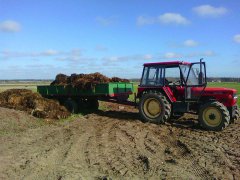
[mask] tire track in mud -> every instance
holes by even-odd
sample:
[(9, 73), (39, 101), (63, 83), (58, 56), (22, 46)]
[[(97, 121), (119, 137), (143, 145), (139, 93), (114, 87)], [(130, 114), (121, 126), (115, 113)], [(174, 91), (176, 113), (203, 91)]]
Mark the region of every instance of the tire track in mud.
[(87, 151), (86, 156), (86, 161), (90, 168), (95, 166), (95, 170), (98, 170), (104, 174), (114, 177), (119, 175), (125, 177), (152, 177), (161, 176), (161, 172), (166, 170), (170, 166), (174, 166), (176, 160), (172, 159), (167, 159), (168, 154), (164, 153), (165, 150), (168, 146), (176, 151), (175, 159), (182, 159), (186, 164), (182, 170), (186, 170), (190, 173), (194, 173), (194, 177), (207, 178), (212, 178), (204, 168), (198, 165), (198, 163), (193, 160), (194, 158), (184, 144), (176, 140), (177, 138), (170, 135), (166, 136), (166, 129), (164, 129), (164, 133), (160, 134), (154, 134), (150, 127), (156, 128), (156, 126), (148, 124), (144, 124), (139, 122), (123, 121), (110, 118), (100, 118), (95, 115), (87, 117), (91, 120), (98, 119), (99, 123), (95, 123), (94, 128), (94, 135), (90, 137), (86, 146)]
[[(172, 148), (175, 153), (175, 157), (177, 161), (177, 163), (180, 158), (182, 162), (181, 163), (186, 171), (191, 172), (199, 179), (213, 179), (214, 177), (210, 175), (208, 171), (205, 168), (205, 167), (200, 166), (196, 160), (195, 160), (196, 158), (186, 144), (180, 140), (179, 139), (172, 131), (171, 129), (166, 137), (166, 135), (163, 135), (162, 142), (165, 143), (168, 148)], [(175, 160), (171, 158), (170, 162), (174, 162), (175, 164)]]
[[(106, 178), (121, 179), (207, 179), (231, 177), (239, 179), (239, 151), (238, 147), (239, 137), (238, 133), (232, 133), (237, 126), (230, 126), (230, 129), (220, 133), (215, 133), (177, 128), (170, 125), (158, 125), (146, 123), (142, 123), (137, 120), (118, 117), (116, 112), (113, 116), (107, 116), (96, 114), (90, 114), (82, 118), (80, 117), (71, 122), (67, 122), (64, 124), (53, 125), (28, 129), (24, 132), (18, 132), (19, 137), (3, 138), (1, 142), (5, 143), (4, 148), (0, 147), (0, 158), (6, 157), (3, 162), (6, 162), (5, 169), (0, 169), (0, 175), (2, 171), (7, 174), (0, 176), (3, 179), (92, 179), (102, 179)], [(215, 173), (219, 171), (220, 173), (224, 172), (225, 168), (228, 175)], [(233, 171), (229, 165), (232, 165)], [(6, 143), (8, 139), (10, 143)]]
[[(74, 142), (72, 141), (72, 137), (73, 135), (71, 130), (70, 129), (66, 129), (60, 130), (59, 128), (48, 134), (45, 134), (43, 138), (40, 139), (40, 141), (35, 141), (30, 145), (33, 146), (41, 147), (41, 143), (43, 145), (41, 150), (39, 148), (39, 152), (33, 156), (28, 157), (26, 161), (28, 164), (24, 168), (20, 168), (25, 172), (20, 173), (22, 174), (26, 174), (22, 177), (24, 178), (31, 179), (41, 174), (42, 177), (47, 176), (52, 176), (57, 178), (62, 176), (61, 168), (60, 164), (64, 164), (65, 159), (67, 158), (70, 150)], [(32, 169), (40, 170), (42, 172), (38, 172), (38, 174), (32, 173)], [(52, 137), (53, 141), (48, 142)], [(49, 173), (44, 173), (47, 172)]]
[[(18, 142), (18, 148), (14, 149), (18, 153), (13, 153), (15, 154), (19, 153), (19, 156), (15, 157), (12, 157), (12, 160), (18, 162), (13, 166), (8, 166), (6, 174), (9, 174), (5, 177), (12, 177), (8, 179), (22, 178), (27, 179), (47, 179), (51, 177), (51, 179), (57, 179), (63, 177), (66, 170), (67, 163), (65, 162), (71, 153), (70, 152), (72, 148), (76, 141), (76, 137), (74, 134), (74, 128), (68, 127), (50, 125), (50, 126), (33, 129), (30, 129), (23, 133), (19, 137), (13, 140)], [(11, 149), (13, 147), (7, 147)]]
[[(100, 124), (95, 126), (96, 130), (95, 131), (95, 135), (85, 149), (90, 149), (90, 147), (96, 151), (90, 153), (96, 155), (87, 159), (98, 159), (97, 165), (99, 170), (104, 174), (109, 174), (113, 177), (118, 176), (129, 177), (133, 177), (138, 175), (137, 169), (139, 168), (139, 161), (137, 154), (141, 154), (138, 152), (136, 152), (135, 134), (131, 134), (129, 130), (132, 128), (128, 126), (132, 124), (126, 121), (122, 121), (110, 118), (100, 118)], [(99, 122), (99, 117), (92, 115), (89, 117), (89, 119), (93, 119), (98, 118)], [(93, 146), (96, 148), (92, 148)]]
[[(159, 149), (158, 144), (155, 138), (148, 138), (147, 140), (143, 139), (145, 138), (147, 133), (141, 126), (146, 126), (139, 122), (123, 121), (110, 118), (103, 118), (101, 122), (96, 128), (95, 136), (92, 137), (91, 142), (87, 145), (86, 149), (95, 149), (94, 152), (87, 151), (91, 154), (96, 155), (92, 157), (87, 157), (89, 163), (93, 159), (98, 159), (99, 162), (97, 164), (98, 168), (102, 173), (109, 174), (114, 177), (115, 176), (130, 177), (134, 178), (154, 176), (156, 177), (156, 173), (159, 169), (157, 165), (158, 161), (153, 159), (159, 159), (159, 154), (155, 152)], [(92, 115), (87, 118), (92, 119), (99, 118), (98, 116)], [(91, 148), (94, 146), (96, 148)]]
[[(98, 170), (102, 172), (104, 174), (110, 174), (114, 176), (117, 175), (123, 175), (125, 174), (124, 170), (125, 166), (126, 166), (124, 162), (120, 157), (124, 156), (125, 154), (124, 150), (118, 147), (116, 143), (117, 141), (118, 143), (118, 134), (116, 130), (121, 122), (112, 121), (112, 119), (106, 118), (100, 119), (98, 117), (99, 124), (95, 124), (94, 129), (94, 134), (91, 138), (91, 139), (86, 145), (86, 149), (90, 149), (89, 153), (87, 153), (86, 162), (90, 162), (94, 160), (98, 162), (91, 163), (87, 163), (91, 166), (92, 166), (96, 165)], [(90, 120), (95, 119), (95, 116), (91, 116)], [(92, 155), (91, 158), (88, 154)], [(118, 156), (115, 155), (117, 154)]]

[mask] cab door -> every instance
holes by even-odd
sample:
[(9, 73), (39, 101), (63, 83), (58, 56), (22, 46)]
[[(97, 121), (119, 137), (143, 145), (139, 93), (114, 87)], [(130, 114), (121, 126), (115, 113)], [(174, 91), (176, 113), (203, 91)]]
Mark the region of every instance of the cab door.
[(190, 65), (189, 66), (185, 65), (180, 65), (181, 72), (184, 79), (185, 93), (184, 92), (185, 100), (195, 100), (199, 99), (202, 94), (203, 93), (207, 83), (206, 80), (206, 72), (205, 63), (203, 62), (196, 62), (198, 63), (193, 63)]

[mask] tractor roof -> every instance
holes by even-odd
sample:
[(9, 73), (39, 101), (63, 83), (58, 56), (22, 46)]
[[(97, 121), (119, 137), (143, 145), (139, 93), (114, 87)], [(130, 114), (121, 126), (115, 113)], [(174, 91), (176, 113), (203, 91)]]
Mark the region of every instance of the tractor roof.
[(192, 63), (180, 61), (170, 61), (168, 62), (161, 62), (149, 63), (145, 63), (144, 66), (153, 66), (157, 65), (164, 66), (174, 66), (185, 65), (189, 65)]

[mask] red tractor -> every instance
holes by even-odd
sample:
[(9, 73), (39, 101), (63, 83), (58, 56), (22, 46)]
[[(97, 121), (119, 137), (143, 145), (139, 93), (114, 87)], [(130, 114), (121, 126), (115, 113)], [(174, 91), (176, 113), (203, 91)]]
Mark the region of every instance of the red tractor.
[(237, 90), (226, 88), (211, 88), (207, 87), (206, 72), (206, 65), (201, 58), (200, 62), (193, 63), (176, 61), (172, 62), (145, 63), (140, 84), (138, 90), (137, 98), (139, 98), (139, 111), (144, 122), (163, 123), (174, 117), (182, 116), (185, 113), (193, 113), (199, 115), (199, 123), (204, 129), (216, 131), (221, 130), (237, 119), (240, 115), (237, 103)]

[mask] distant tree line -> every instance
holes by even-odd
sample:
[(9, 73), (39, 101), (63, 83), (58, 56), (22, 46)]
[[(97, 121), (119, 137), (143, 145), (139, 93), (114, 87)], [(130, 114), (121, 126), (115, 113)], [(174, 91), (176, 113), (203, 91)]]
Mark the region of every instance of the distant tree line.
[(206, 79), (208, 80), (206, 81), (211, 82), (240, 82), (240, 78), (232, 77), (210, 77)]

